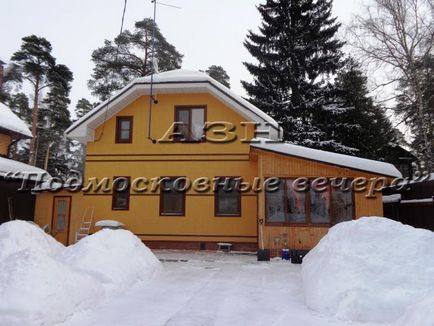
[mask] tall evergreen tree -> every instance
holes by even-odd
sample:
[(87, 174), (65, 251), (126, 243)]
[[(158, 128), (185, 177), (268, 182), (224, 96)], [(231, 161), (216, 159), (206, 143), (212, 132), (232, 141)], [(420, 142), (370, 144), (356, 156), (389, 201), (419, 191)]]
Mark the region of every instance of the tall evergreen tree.
[(367, 78), (361, 69), (359, 64), (352, 58), (348, 58), (343, 67), (337, 74), (334, 85), (334, 100), (336, 104), (336, 110), (345, 110), (336, 117), (334, 124), (329, 126), (328, 130), (329, 138), (334, 138), (339, 139), (344, 146), (355, 148), (357, 156), (378, 160), (388, 160), (391, 146), (399, 144), (399, 133), (392, 125), (386, 114), (385, 108), (375, 104), (369, 94), (367, 86)]
[(80, 118), (86, 114), (90, 111), (95, 107), (96, 107), (96, 103), (92, 104), (90, 101), (85, 98), (82, 98), (78, 100), (75, 108), (75, 111), (77, 118)]
[(36, 163), (38, 136), (38, 124), (40, 120), (40, 116), (39, 112), (41, 99), (41, 91), (45, 89), (61, 88), (67, 90), (72, 80), (72, 74), (68, 68), (64, 65), (56, 64), (56, 59), (51, 55), (52, 47), (50, 42), (42, 37), (33, 35), (22, 38), (23, 42), (19, 51), (15, 52), (11, 59), (15, 63), (12, 75), (16, 77), (15, 81), (20, 83), (24, 81), (29, 82), (32, 88), (33, 104), (31, 110), (31, 129), (33, 137), (30, 142), (29, 153), (29, 164), (35, 165)]
[(341, 152), (351, 152), (352, 150), (341, 145), (337, 139), (327, 139), (328, 135), (323, 126), (333, 123), (336, 118), (337, 110), (332, 113), (325, 109), (331, 96), (330, 92), (333, 88), (329, 83), (329, 76), (337, 71), (341, 66), (341, 48), (344, 44), (336, 38), (336, 34), (340, 26), (332, 16), (332, 0), (266, 0), (267, 3), (257, 6), (263, 20), (258, 33), (250, 31), (244, 44), (253, 57), (257, 59), (258, 64), (244, 63), (249, 72), (253, 75), (254, 79), (252, 83), (246, 81), (242, 82), (251, 102), (270, 115), (280, 123), (284, 130), (284, 139), (299, 144), (311, 147), (332, 149)]
[(225, 86), (229, 88), (230, 88), (230, 78), (225, 69), (222, 66), (214, 65), (209, 66), (205, 72), (205, 73)]
[(152, 45), (153, 19), (147, 18), (143, 20), (136, 22), (134, 31), (126, 30), (112, 41), (105, 40), (103, 46), (92, 52), (92, 60), (95, 65), (92, 76), (88, 83), (89, 87), (92, 91), (92, 94), (103, 100), (107, 99), (113, 91), (120, 89), (133, 79), (138, 77), (142, 77), (150, 74), (152, 70), (153, 65), (158, 65), (159, 72), (181, 68), (183, 55), (179, 53), (173, 45), (168, 42), (157, 27), (155, 31), (155, 54), (156, 62), (151, 62), (152, 58)]

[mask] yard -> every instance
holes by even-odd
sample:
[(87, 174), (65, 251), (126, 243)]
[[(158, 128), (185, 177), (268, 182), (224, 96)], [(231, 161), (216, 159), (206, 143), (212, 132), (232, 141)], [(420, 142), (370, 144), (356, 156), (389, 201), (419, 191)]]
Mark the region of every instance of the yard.
[[(163, 261), (164, 271), (154, 279), (141, 284), (121, 295), (102, 304), (87, 312), (76, 314), (65, 324), (69, 326), (78, 325), (121, 325), (125, 326), (178, 325), (300, 325), (346, 325), (350, 323), (323, 317), (309, 310), (304, 303), (300, 272), (302, 266), (280, 261), (274, 261), (267, 263), (256, 261), (256, 256), (205, 252), (192, 253), (175, 251), (153, 251)], [(366, 326), (375, 324), (362, 324)]]

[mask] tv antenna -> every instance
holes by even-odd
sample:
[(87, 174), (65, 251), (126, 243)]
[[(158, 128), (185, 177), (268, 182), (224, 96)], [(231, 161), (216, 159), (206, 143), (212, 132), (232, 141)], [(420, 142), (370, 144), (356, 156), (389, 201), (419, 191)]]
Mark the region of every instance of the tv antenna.
[(151, 54), (150, 67), (151, 71), (150, 80), (150, 96), (149, 100), (148, 129), (148, 137), (154, 144), (157, 141), (151, 137), (152, 105), (158, 103), (158, 101), (154, 95), (153, 89), (154, 81), (154, 75), (156, 71), (158, 74), (158, 63), (155, 57), (155, 41), (156, 23), (156, 19), (157, 5), (169, 7), (177, 9), (182, 9), (181, 7), (165, 3), (159, 2), (155, 0), (151, 0), (151, 3), (153, 3), (153, 16), (152, 37)]

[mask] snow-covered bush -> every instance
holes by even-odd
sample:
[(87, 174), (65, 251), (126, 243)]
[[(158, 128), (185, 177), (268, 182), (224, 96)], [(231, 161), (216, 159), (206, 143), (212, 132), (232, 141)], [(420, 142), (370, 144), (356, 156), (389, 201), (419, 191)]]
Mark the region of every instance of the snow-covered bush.
[(14, 221), (0, 225), (0, 325), (50, 325), (63, 322), (67, 317), (77, 311), (93, 306), (96, 302), (116, 293), (123, 291), (138, 282), (151, 277), (162, 268), (161, 264), (148, 248), (131, 232), (122, 230), (104, 230), (92, 235), (69, 247), (65, 247), (44, 232), (37, 226), (28, 222)]
[[(330, 229), (328, 233), (320, 242), (304, 259), (302, 267), (302, 275), (305, 298), (308, 306), (315, 311), (345, 319), (366, 322), (393, 322), (400, 318), (406, 309), (413, 304), (434, 296), (434, 233), (428, 230), (418, 229), (384, 218), (368, 217), (353, 221), (341, 223)], [(409, 309), (407, 319), (415, 318)], [(422, 311), (426, 305), (422, 305), (417, 308)]]

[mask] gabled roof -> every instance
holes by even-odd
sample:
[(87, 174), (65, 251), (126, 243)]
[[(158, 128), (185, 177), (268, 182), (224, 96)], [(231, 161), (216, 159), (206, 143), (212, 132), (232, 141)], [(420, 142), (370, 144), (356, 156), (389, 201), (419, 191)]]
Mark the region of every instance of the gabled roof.
[(258, 149), (285, 155), (319, 162), (336, 166), (348, 168), (361, 171), (385, 176), (396, 177), (402, 177), (402, 175), (396, 167), (389, 163), (361, 158), (357, 157), (309, 148), (284, 142), (270, 142), (265, 139), (257, 138), (258, 143), (252, 142), (251, 147)]
[(24, 121), (20, 119), (17, 115), (13, 113), (11, 109), (4, 104), (0, 102), (0, 133), (10, 134), (14, 136), (18, 136), (20, 138), (32, 138), (32, 134)]
[[(265, 113), (229, 89), (206, 74), (201, 72), (178, 69), (153, 75), (153, 86), (154, 94), (195, 93), (208, 93), (212, 95), (249, 121), (261, 123), (264, 126), (260, 129), (265, 129), (265, 123), (269, 124), (273, 131), (269, 138), (278, 139), (281, 132), (281, 128), (275, 120)], [(96, 128), (115, 115), (136, 99), (141, 96), (150, 94), (151, 76), (137, 78), (118, 92), (108, 100), (103, 102), (91, 111), (71, 125), (66, 131), (67, 136), (83, 143), (94, 140), (94, 131)]]

